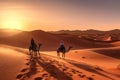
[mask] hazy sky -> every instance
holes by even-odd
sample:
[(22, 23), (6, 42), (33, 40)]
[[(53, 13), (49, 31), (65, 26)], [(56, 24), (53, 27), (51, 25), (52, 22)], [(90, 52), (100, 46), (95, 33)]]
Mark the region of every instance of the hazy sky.
[(0, 27), (3, 28), (8, 28), (12, 27), (18, 29), (31, 30), (40, 29), (48, 31), (49, 30), (57, 30), (68, 29), (73, 30), (71, 29), (78, 30), (78, 29), (81, 30), (92, 29), (103, 30), (120, 29), (120, 0), (0, 0)]

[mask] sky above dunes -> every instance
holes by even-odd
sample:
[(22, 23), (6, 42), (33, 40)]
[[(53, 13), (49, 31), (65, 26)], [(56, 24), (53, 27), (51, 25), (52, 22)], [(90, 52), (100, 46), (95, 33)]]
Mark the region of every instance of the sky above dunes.
[(67, 29), (74, 30), (81, 30), (92, 29), (103, 30), (120, 29), (120, 0), (0, 0), (0, 27), (3, 28), (12, 28), (26, 30), (30, 30), (41, 29), (46, 31), (57, 30)]

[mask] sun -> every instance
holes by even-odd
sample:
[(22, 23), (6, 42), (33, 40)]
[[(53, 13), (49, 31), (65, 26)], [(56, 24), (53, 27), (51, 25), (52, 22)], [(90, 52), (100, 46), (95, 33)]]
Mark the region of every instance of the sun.
[(3, 27), (5, 28), (14, 29), (22, 29), (23, 26), (21, 21), (13, 19), (14, 20), (7, 19), (9, 20), (5, 20), (3, 23)]
[(8, 11), (10, 12), (6, 11), (8, 12), (4, 13), (4, 17), (2, 19), (2, 26), (3, 28), (12, 29), (19, 29), (19, 30), (23, 29), (24, 23), (22, 16), (23, 18), (23, 16), (19, 14), (12, 11), (13, 12)]

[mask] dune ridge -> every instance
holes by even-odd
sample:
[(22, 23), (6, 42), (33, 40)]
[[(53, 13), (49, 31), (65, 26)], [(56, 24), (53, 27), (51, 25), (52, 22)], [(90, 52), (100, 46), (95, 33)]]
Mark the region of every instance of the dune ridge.
[(27, 48), (29, 47), (31, 38), (34, 38), (37, 44), (38, 43), (42, 43), (43, 45), (41, 50), (56, 50), (56, 49), (59, 45), (60, 41), (63, 40), (66, 46), (66, 47), (71, 46), (75, 46), (72, 48), (77, 49), (89, 48), (102, 47), (106, 47), (119, 46), (119, 42), (118, 41), (116, 45), (115, 41), (114, 43), (112, 42), (103, 42), (91, 40), (83, 37), (84, 38), (77, 37), (79, 36), (74, 36), (69, 34), (67, 35), (63, 35), (55, 34), (39, 30), (34, 30), (36, 31), (23, 31), (14, 35), (6, 37), (1, 37), (0, 35), (0, 44), (4, 44), (14, 46), (23, 48)]

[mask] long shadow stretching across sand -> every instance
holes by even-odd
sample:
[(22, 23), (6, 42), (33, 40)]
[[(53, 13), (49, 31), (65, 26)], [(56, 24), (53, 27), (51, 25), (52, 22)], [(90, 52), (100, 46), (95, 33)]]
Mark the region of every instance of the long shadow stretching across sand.
[[(16, 78), (16, 79), (20, 79), (20, 80), (25, 78), (28, 77), (29, 78), (33, 75), (37, 73), (37, 69), (36, 62), (33, 58), (33, 60), (30, 60), (30, 64), (29, 69), (25, 68), (20, 71), (24, 73), (22, 73), (17, 75)], [(26, 74), (27, 69), (28, 71)]]
[(30, 69), (28, 73), (27, 72), (26, 76), (29, 77), (37, 73), (37, 67), (36, 69), (37, 65), (36, 67), (36, 61), (34, 59), (30, 61)]
[(120, 49), (109, 49), (105, 50), (94, 50), (94, 52), (96, 52), (100, 54), (104, 55), (118, 59), (120, 59), (120, 55), (119, 52), (120, 54)]
[(102, 71), (104, 72), (111, 75), (115, 76), (120, 78), (120, 75), (119, 74), (111, 73), (106, 71)]
[[(90, 72), (103, 76), (110, 79), (114, 80), (114, 79), (108, 76), (97, 71), (97, 69), (96, 69), (92, 66), (88, 65), (84, 63), (85, 64), (79, 63), (73, 60), (65, 59), (65, 61), (81, 69), (83, 69)], [(98, 70), (103, 71), (103, 70), (99, 68)]]
[[(98, 70), (105, 72), (104, 70), (100, 69), (101, 68), (96, 69), (92, 66), (89, 65), (85, 63), (81, 63), (73, 60), (68, 59), (64, 59), (65, 61), (81, 69), (83, 69), (89, 72), (91, 72), (105, 77), (110, 79), (114, 80), (114, 79), (108, 76), (97, 71)], [(48, 55), (52, 57), (56, 58), (58, 57)], [(41, 54), (47, 56), (49, 56), (45, 54), (44, 54)], [(106, 73), (107, 73), (107, 72), (106, 71)]]
[(51, 77), (52, 76), (58, 80), (72, 80), (72, 78), (64, 73), (64, 72), (61, 71), (56, 67), (50, 63), (46, 62), (41, 58), (39, 59), (37, 59), (38, 64), (42, 67), (45, 69), (43, 70), (46, 70), (50, 75), (51, 73)]

